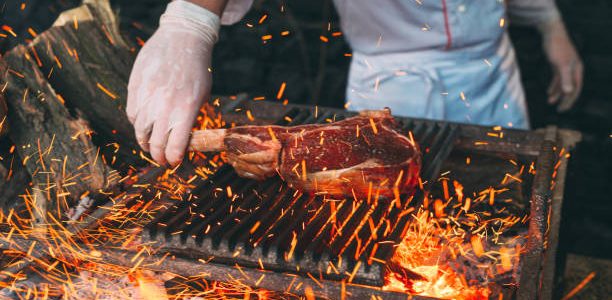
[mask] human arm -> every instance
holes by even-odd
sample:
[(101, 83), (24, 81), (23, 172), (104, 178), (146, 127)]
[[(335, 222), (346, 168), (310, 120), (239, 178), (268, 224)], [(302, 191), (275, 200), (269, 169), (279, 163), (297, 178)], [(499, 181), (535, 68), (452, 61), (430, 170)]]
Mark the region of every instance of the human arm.
[(160, 19), (160, 26), (143, 47), (138, 55), (129, 79), (128, 92), (127, 114), (135, 129), (136, 137), (142, 149), (151, 153), (152, 157), (160, 164), (177, 165), (182, 159), (189, 140), (190, 132), (200, 107), (209, 98), (212, 78), (210, 68), (213, 47), (218, 38), (219, 24), (219, 15), (228, 0), (198, 0), (198, 4), (187, 1), (178, 0), (169, 3), (165, 12)]
[(553, 78), (548, 89), (548, 100), (549, 104), (557, 104), (557, 111), (562, 112), (569, 110), (576, 101), (582, 88), (583, 80), (583, 64), (568, 34), (560, 14), (554, 0), (510, 0), (508, 3), (508, 13), (511, 22), (521, 25), (534, 26), (542, 35), (542, 41), (544, 50), (553, 70)]

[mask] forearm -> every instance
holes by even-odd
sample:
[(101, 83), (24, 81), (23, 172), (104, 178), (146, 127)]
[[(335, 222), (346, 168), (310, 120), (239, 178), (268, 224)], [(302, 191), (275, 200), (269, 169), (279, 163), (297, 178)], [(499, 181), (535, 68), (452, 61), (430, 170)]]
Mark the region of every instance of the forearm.
[(185, 0), (187, 1), (202, 7), (214, 13), (218, 16), (221, 17), (222, 14), (228, 2), (228, 0)]
[(519, 25), (532, 26), (542, 30), (544, 25), (550, 23), (556, 23), (561, 22), (561, 17), (554, 0), (509, 0), (507, 3), (507, 11), (511, 22)]
[(568, 36), (563, 20), (559, 18), (557, 19), (551, 20), (547, 22), (541, 23), (536, 25), (536, 27), (541, 34), (544, 39), (551, 38), (555, 36), (562, 35)]

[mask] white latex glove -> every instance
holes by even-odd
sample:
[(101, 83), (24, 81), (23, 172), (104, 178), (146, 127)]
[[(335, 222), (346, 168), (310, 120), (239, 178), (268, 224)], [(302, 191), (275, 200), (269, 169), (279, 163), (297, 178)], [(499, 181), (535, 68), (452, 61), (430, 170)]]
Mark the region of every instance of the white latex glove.
[(548, 102), (552, 105), (557, 104), (557, 111), (564, 112), (572, 108), (578, 97), (581, 91), (583, 82), (583, 64), (568, 35), (564, 25), (560, 18), (539, 26), (539, 28), (542, 33), (544, 50), (553, 69), (554, 74), (548, 90)]
[(183, 160), (190, 137), (190, 132), (202, 103), (210, 97), (211, 79), (210, 67), (213, 46), (218, 37), (219, 25), (219, 17), (211, 11), (187, 1), (178, 0), (170, 3), (161, 18), (159, 28), (143, 47), (138, 55), (129, 80), (128, 91), (127, 114), (135, 129), (136, 137), (143, 150), (148, 151), (159, 164), (175, 166)]

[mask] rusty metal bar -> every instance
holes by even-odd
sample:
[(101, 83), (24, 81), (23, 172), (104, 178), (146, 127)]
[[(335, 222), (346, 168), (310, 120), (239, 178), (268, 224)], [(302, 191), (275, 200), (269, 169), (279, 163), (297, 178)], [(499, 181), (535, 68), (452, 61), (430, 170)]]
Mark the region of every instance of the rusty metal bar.
[(560, 145), (565, 153), (559, 159), (559, 165), (556, 170), (557, 174), (552, 192), (551, 207), (549, 211), (549, 217), (550, 221), (546, 244), (541, 283), (541, 292), (540, 299), (547, 300), (553, 299), (555, 291), (555, 287), (562, 278), (562, 270), (557, 271), (557, 264), (559, 256), (557, 249), (559, 241), (559, 234), (561, 219), (561, 215), (564, 197), (564, 192), (567, 169), (568, 159), (565, 155), (581, 140), (581, 133), (569, 130), (559, 130)]
[[(386, 291), (379, 287), (346, 283), (339, 281), (332, 281), (319, 278), (318, 274), (312, 274), (312, 277), (301, 276), (289, 273), (282, 273), (258, 269), (243, 267), (237, 265), (231, 266), (223, 264), (194, 262), (194, 260), (177, 257), (165, 257), (158, 254), (145, 257), (141, 264), (146, 269), (173, 273), (187, 277), (200, 276), (207, 280), (229, 282), (238, 280), (243, 283), (253, 287), (283, 292), (288, 292), (299, 295), (306, 296), (306, 287), (310, 287), (314, 296), (329, 299), (369, 299), (381, 297), (386, 300), (405, 299), (423, 300), (434, 299), (429, 297), (415, 296), (404, 293)], [(101, 261), (130, 268), (135, 264), (130, 260), (134, 256), (133, 252), (104, 248), (106, 249), (97, 249), (102, 252)]]
[(545, 242), (548, 229), (548, 209), (551, 198), (551, 190), (552, 176), (556, 160), (555, 157), (555, 150), (557, 138), (557, 127), (548, 127), (546, 130), (544, 140), (541, 145), (541, 149), (536, 164), (536, 174), (533, 182), (532, 191), (530, 202), (530, 214), (528, 236), (525, 252), (521, 258), (521, 272), (517, 294), (517, 299), (537, 299), (540, 295), (542, 262)]

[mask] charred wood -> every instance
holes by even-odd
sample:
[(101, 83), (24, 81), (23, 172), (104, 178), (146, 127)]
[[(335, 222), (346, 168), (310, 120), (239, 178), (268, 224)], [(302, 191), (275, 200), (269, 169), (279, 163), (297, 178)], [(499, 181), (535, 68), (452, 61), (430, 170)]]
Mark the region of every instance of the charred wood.
[(93, 137), (96, 144), (101, 146), (107, 162), (115, 168), (119, 168), (144, 163), (135, 153), (140, 149), (136, 141), (133, 128), (129, 121), (125, 112), (127, 97), (127, 84), (130, 72), (135, 56), (134, 49), (129, 46), (120, 35), (114, 14), (107, 0), (98, 0), (94, 1), (84, 1), (83, 5), (62, 13), (51, 28), (40, 34), (29, 45), (28, 52), (39, 69), (48, 77), (48, 81), (63, 99), (70, 110), (78, 110), (89, 123), (95, 133)]
[[(2, 157), (2, 161), (0, 161), (0, 208), (5, 214), (9, 214), (11, 209), (17, 209), (23, 205), (23, 198), (21, 197), (25, 192), (31, 181), (28, 173), (22, 165), (20, 159), (14, 154), (10, 154), (6, 153), (0, 149), (0, 157)], [(8, 140), (4, 140), (0, 143), (4, 143)]]
[(16, 145), (15, 149), (22, 159), (23, 164), (33, 180), (33, 192), (38, 195), (43, 195), (45, 199), (37, 199), (43, 219), (46, 211), (60, 215), (85, 194), (105, 188), (107, 184), (108, 169), (99, 157), (99, 150), (92, 142), (90, 136), (91, 130), (85, 120), (73, 117), (65, 107), (62, 100), (47, 81), (45, 76), (38, 68), (35, 61), (25, 46), (18, 46), (6, 54), (0, 62), (0, 73), (8, 108), (7, 120), (10, 127), (9, 136)]

